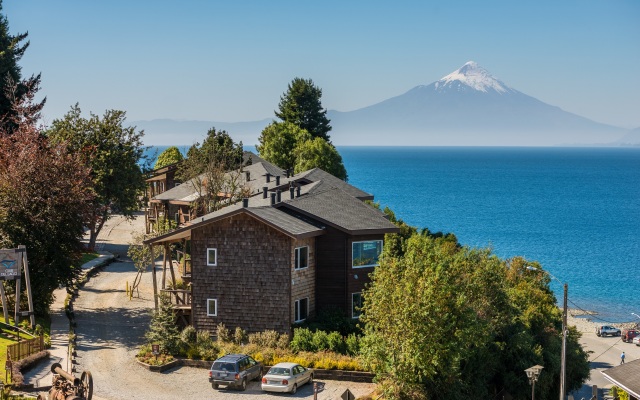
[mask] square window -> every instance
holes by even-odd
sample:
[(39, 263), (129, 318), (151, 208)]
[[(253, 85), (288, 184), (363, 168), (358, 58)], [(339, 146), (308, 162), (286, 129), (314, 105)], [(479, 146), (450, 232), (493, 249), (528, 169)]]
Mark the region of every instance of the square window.
[(215, 248), (208, 248), (207, 251), (207, 266), (216, 266), (217, 264), (217, 249)]
[(308, 315), (308, 298), (303, 298), (305, 299), (300, 299), (295, 301), (295, 312), (294, 321), (297, 322), (301, 322), (307, 319)]
[(308, 267), (308, 246), (304, 246), (306, 247), (301, 247), (295, 248), (295, 262), (294, 269), (298, 270), (299, 269), (303, 269)]
[(371, 241), (352, 242), (352, 268), (373, 267), (379, 265), (379, 257), (382, 252), (383, 242), (382, 240), (375, 240)]
[(207, 316), (217, 316), (217, 299), (207, 299)]
[(360, 293), (352, 293), (352, 318), (359, 318), (361, 314), (361, 310), (363, 303), (362, 298), (362, 294)]

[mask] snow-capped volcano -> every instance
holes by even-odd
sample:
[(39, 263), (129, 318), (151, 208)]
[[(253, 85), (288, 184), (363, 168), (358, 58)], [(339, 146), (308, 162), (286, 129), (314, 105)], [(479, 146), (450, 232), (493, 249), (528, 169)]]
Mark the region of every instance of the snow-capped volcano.
[(470, 61), (457, 70), (428, 85), (419, 85), (400, 95), (367, 107), (344, 113), (333, 111), (328, 112), (333, 126), (332, 138), (339, 145), (360, 145), (372, 143), (395, 145), (399, 143), (417, 145), (540, 145), (608, 143), (623, 135), (623, 129), (598, 123), (545, 103), (508, 86), (494, 77), (477, 63)]
[(500, 93), (512, 92), (513, 90), (494, 77), (486, 70), (473, 61), (469, 61), (457, 70), (445, 76), (433, 84), (436, 91), (445, 92), (452, 89), (459, 91), (467, 90), (470, 88), (477, 91), (485, 92), (494, 91)]

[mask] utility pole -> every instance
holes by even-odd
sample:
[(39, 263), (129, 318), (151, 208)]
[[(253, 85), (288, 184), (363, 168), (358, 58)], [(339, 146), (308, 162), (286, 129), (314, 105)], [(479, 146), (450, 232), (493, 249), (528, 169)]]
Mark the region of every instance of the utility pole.
[(564, 282), (564, 293), (563, 310), (562, 333), (562, 344), (561, 367), (560, 393), (559, 400), (565, 400), (566, 382), (566, 352), (567, 330), (567, 310), (568, 288), (568, 284)]

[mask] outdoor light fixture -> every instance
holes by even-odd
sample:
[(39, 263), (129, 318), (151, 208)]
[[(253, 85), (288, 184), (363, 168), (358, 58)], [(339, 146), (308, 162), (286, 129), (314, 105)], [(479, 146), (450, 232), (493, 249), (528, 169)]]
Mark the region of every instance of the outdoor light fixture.
[(538, 380), (539, 376), (541, 372), (544, 367), (540, 365), (535, 365), (535, 366), (528, 368), (524, 370), (529, 380), (529, 382), (532, 387), (532, 400), (535, 400), (535, 384)]
[(562, 330), (562, 341), (561, 360), (560, 383), (560, 387), (559, 400), (564, 400), (566, 387), (566, 345), (568, 328), (567, 327), (567, 311), (568, 289), (568, 284), (561, 281), (556, 277), (547, 271), (530, 266), (527, 266), (526, 269), (532, 271), (536, 271), (545, 273), (558, 282), (563, 285), (564, 291), (563, 311)]

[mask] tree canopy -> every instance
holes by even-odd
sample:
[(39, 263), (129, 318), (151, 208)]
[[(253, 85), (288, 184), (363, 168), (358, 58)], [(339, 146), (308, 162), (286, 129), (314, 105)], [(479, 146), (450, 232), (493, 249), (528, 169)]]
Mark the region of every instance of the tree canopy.
[[(207, 213), (217, 210), (225, 204), (235, 201), (244, 195), (244, 191), (240, 178), (240, 170), (243, 164), (243, 151), (242, 142), (235, 143), (228, 133), (223, 130), (217, 132), (215, 128), (211, 128), (202, 144), (196, 143), (188, 150), (187, 157), (180, 165), (177, 176), (184, 182), (192, 186), (198, 194), (198, 199), (192, 205), (201, 212)], [(219, 194), (224, 194), (222, 198)]]
[(318, 137), (328, 141), (331, 139), (328, 133), (331, 129), (330, 122), (326, 115), (328, 110), (323, 109), (321, 102), (322, 90), (315, 85), (311, 79), (304, 79), (296, 77), (288, 86), (288, 90), (281, 96), (277, 111), (275, 111), (275, 115), (284, 122), (289, 122), (307, 131), (314, 138)]
[(52, 293), (59, 285), (68, 285), (80, 270), (80, 259), (85, 222), (92, 210), (91, 205), (95, 195), (92, 189), (90, 171), (80, 154), (69, 152), (65, 143), (53, 143), (47, 139), (36, 125), (37, 121), (23, 116), (30, 114), (33, 109), (29, 102), (34, 93), (27, 92), (18, 103), (14, 104), (10, 113), (12, 124), (11, 129), (6, 126), (0, 127), (0, 248), (15, 248), (19, 245), (25, 245), (27, 249), (34, 306), (37, 314), (46, 315), (53, 300)]
[(183, 161), (184, 158), (178, 147), (174, 146), (170, 146), (161, 153), (159, 155), (154, 166), (154, 169), (157, 169)]
[[(10, 35), (8, 20), (4, 14), (0, 14), (0, 85), (2, 89), (0, 93), (0, 128), (4, 134), (10, 134), (19, 127), (15, 120), (16, 115), (13, 104), (21, 104), (29, 109), (22, 116), (31, 118), (31, 124), (37, 120), (40, 112), (46, 102), (46, 98), (39, 102), (34, 102), (32, 98), (39, 88), (41, 75), (34, 75), (26, 79), (22, 79), (21, 68), (18, 63), (25, 53), (30, 43), (26, 41), (28, 33)], [(26, 101), (25, 97), (28, 93), (32, 96), (31, 100)], [(0, 13), (2, 10), (2, 1), (0, 0)]]
[[(541, 398), (550, 398), (559, 391), (561, 315), (544, 274), (528, 271), (526, 267), (534, 265), (521, 258), (505, 261), (492, 254), (490, 250), (461, 247), (446, 236), (434, 236), (414, 232), (406, 242), (405, 254), (397, 255), (397, 241), (392, 252), (385, 242), (384, 256), (372, 276), (372, 284), (363, 294), (364, 302), (361, 319), (365, 332), (362, 349), (364, 360), (375, 373), (388, 399), (447, 399), (492, 398), (503, 388), (516, 398), (526, 398), (530, 388), (523, 369), (539, 364), (546, 368), (535, 388)], [(572, 329), (568, 338), (567, 385), (568, 390), (579, 387), (589, 375), (587, 356), (578, 343), (579, 333)]]
[(299, 143), (295, 150), (296, 162), (294, 172), (296, 173), (315, 168), (320, 168), (342, 180), (347, 180), (347, 172), (340, 155), (335, 147), (330, 143), (319, 137)]
[(92, 182), (91, 186), (96, 195), (91, 216), (87, 222), (90, 232), (89, 248), (93, 249), (98, 234), (111, 213), (120, 213), (127, 217), (133, 217), (133, 213), (140, 209), (139, 196), (145, 186), (144, 177), (139, 163), (143, 157), (142, 131), (136, 131), (135, 127), (124, 127), (126, 115), (125, 111), (107, 110), (102, 117), (91, 113), (89, 118), (82, 117), (80, 108), (77, 103), (62, 119), (54, 120), (46, 134), (54, 143), (65, 143), (71, 151), (80, 154), (91, 169)]

